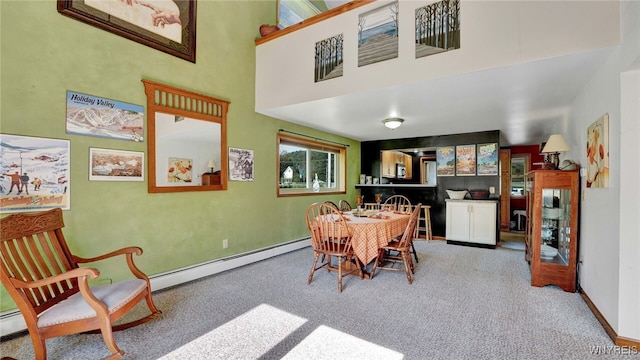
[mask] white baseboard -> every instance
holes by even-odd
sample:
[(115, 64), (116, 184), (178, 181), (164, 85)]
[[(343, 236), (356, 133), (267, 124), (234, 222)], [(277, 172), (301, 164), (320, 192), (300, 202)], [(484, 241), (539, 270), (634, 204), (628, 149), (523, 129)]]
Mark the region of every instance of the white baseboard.
[[(246, 265), (310, 246), (309, 238), (305, 238), (270, 247), (239, 254), (229, 257), (198, 264), (183, 268), (151, 276), (150, 279), (152, 291), (157, 291), (201, 278)], [(0, 314), (0, 336), (6, 336), (27, 329), (24, 319), (18, 309), (4, 312)]]

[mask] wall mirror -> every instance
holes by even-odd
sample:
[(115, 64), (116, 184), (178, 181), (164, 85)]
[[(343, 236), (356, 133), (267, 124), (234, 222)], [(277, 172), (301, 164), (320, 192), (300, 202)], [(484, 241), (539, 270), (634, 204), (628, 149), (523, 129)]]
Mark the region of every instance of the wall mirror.
[(525, 176), (529, 169), (529, 154), (515, 154), (511, 156), (510, 167), (510, 179), (511, 197), (523, 197), (525, 193)]
[(227, 190), (227, 168), (228, 164), (226, 134), (226, 118), (229, 102), (146, 80), (142, 80), (147, 98), (148, 160), (148, 192), (154, 193)]

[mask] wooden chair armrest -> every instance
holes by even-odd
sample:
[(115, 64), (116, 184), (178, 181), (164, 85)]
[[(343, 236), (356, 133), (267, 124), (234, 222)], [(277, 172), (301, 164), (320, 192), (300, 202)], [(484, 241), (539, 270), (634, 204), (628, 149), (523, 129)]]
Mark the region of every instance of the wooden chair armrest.
[(94, 262), (110, 258), (118, 255), (135, 254), (139, 256), (141, 255), (143, 251), (140, 247), (133, 246), (127, 247), (104, 254), (96, 257), (90, 258), (84, 258), (73, 255), (74, 260), (78, 263), (85, 263)]
[(88, 277), (92, 279), (96, 279), (100, 273), (97, 269), (91, 268), (77, 268), (58, 275), (34, 281), (23, 281), (13, 278), (9, 280), (18, 288), (33, 288), (40, 287), (66, 280), (73, 278)]
[(135, 246), (131, 246), (114, 251), (97, 257), (89, 258), (82, 258), (72, 255), (74, 260), (78, 263), (84, 263), (93, 262), (110, 258), (116, 256), (121, 255), (125, 255), (126, 257), (127, 264), (130, 270), (137, 278), (146, 280), (148, 282), (149, 280), (146, 274), (145, 274), (139, 269), (138, 269), (133, 260), (133, 254), (140, 256), (143, 252), (142, 248)]

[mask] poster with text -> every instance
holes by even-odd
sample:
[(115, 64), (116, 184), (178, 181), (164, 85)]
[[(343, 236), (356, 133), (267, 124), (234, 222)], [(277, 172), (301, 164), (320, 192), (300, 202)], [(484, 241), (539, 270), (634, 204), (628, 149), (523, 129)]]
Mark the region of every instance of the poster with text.
[(475, 144), (473, 145), (462, 145), (456, 146), (456, 176), (476, 176), (476, 148)]
[(447, 146), (445, 147), (438, 147), (436, 150), (437, 176), (455, 176), (455, 146)]
[(485, 144), (478, 144), (477, 155), (477, 175), (498, 175), (498, 151), (499, 151), (497, 143), (489, 143)]
[(0, 213), (36, 211), (59, 208), (66, 210), (70, 209), (70, 142), (67, 140), (0, 134), (0, 166), (1, 170), (0, 179)]
[(143, 141), (144, 110), (143, 106), (131, 104), (105, 98), (68, 91), (67, 92), (66, 115), (66, 132), (70, 134), (84, 135), (139, 142)]

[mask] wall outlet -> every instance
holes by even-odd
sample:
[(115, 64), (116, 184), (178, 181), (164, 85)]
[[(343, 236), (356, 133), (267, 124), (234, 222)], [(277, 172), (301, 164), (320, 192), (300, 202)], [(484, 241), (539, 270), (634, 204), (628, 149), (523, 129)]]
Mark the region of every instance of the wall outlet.
[(228, 239), (223, 239), (222, 241), (222, 245), (223, 249), (229, 248), (228, 247)]
[(491, 186), (490, 188), (489, 186), (489, 192), (490, 194), (494, 194), (495, 192), (495, 187)]

